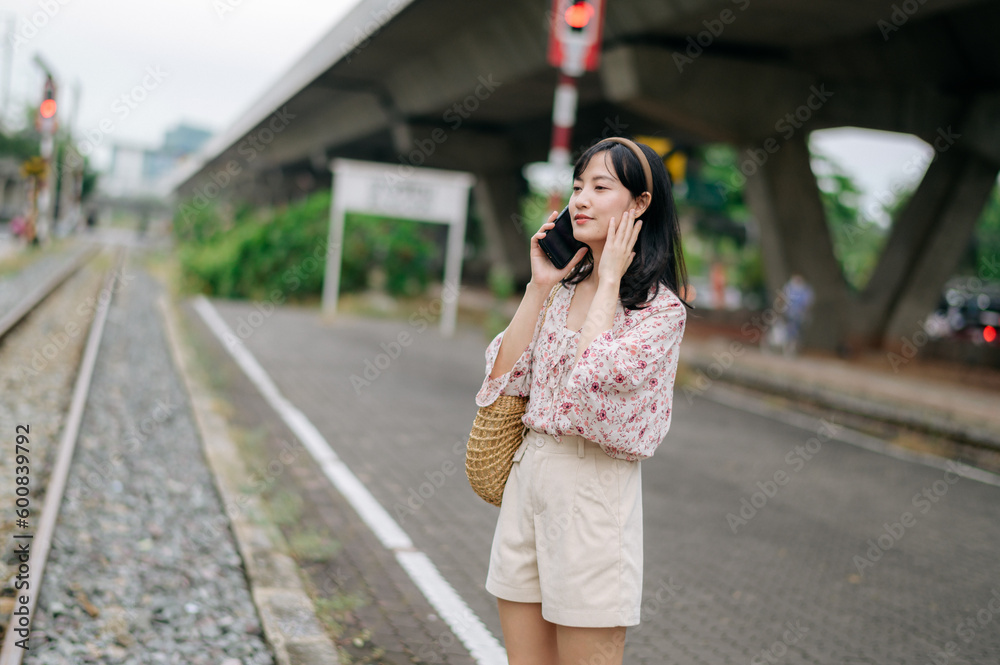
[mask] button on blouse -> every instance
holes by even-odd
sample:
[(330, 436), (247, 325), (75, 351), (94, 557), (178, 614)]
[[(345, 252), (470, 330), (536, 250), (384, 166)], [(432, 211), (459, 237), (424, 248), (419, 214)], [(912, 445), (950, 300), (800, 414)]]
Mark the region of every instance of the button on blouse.
[(496, 336), (486, 350), (486, 376), (476, 399), (477, 406), (489, 406), (501, 395), (529, 396), (529, 401), (522, 422), (533, 430), (547, 433), (559, 439), (563, 435), (579, 435), (598, 444), (612, 457), (633, 461), (651, 457), (670, 427), (673, 392), (681, 340), (686, 320), (686, 309), (678, 297), (663, 285), (650, 289), (651, 301), (642, 309), (625, 311), (619, 299), (612, 328), (595, 338), (575, 363), (580, 331), (567, 330), (566, 323), (575, 285), (570, 284), (558, 289), (543, 322), (540, 310), (531, 342), (508, 373), (489, 379), (506, 329)]

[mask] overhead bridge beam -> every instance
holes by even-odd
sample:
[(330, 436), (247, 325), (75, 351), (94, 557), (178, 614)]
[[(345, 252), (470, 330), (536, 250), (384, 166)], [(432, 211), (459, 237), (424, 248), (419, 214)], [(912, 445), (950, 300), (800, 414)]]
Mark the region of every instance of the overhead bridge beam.
[[(601, 79), (607, 96), (624, 107), (695, 133), (706, 140), (728, 142), (740, 147), (746, 198), (760, 227), (761, 245), (770, 292), (777, 292), (793, 272), (803, 275), (816, 289), (813, 320), (804, 343), (829, 350), (897, 344), (935, 306), (942, 288), (958, 263), (995, 182), (1000, 162), (1000, 102), (994, 93), (967, 99), (946, 95), (927, 87), (889, 88), (819, 77), (779, 64), (747, 61), (705, 54), (692, 62), (677, 62), (672, 51), (649, 45), (621, 45), (607, 52)], [(844, 125), (916, 134), (934, 147), (937, 155), (912, 199), (896, 220), (868, 289), (859, 294), (850, 289), (837, 262), (815, 175), (811, 169), (806, 136), (813, 130)]]

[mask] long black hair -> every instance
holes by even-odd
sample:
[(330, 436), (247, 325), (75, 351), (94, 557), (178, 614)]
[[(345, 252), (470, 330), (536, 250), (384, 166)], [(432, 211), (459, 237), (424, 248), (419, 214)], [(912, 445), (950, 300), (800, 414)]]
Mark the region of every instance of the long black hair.
[[(691, 307), (684, 299), (688, 282), (681, 244), (680, 227), (669, 178), (661, 157), (648, 145), (637, 143), (649, 162), (653, 183), (650, 204), (640, 217), (643, 221), (634, 250), (637, 254), (621, 279), (619, 297), (625, 309), (641, 309), (648, 305), (649, 290), (656, 285), (655, 297), (661, 284), (670, 289), (686, 306)], [(606, 142), (596, 144), (584, 152), (576, 162), (573, 175), (574, 180), (580, 177), (593, 157), (602, 152), (607, 152), (615, 175), (636, 199), (646, 190), (644, 171), (638, 157), (627, 147), (619, 143)], [(588, 249), (587, 254), (561, 282), (574, 285), (586, 278), (593, 270), (593, 252)]]

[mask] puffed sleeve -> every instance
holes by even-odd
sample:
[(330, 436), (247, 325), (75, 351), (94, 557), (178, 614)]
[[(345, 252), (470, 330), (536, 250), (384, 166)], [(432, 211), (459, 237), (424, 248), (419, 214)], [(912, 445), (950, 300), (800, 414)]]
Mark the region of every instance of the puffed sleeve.
[(686, 311), (682, 302), (671, 294), (666, 298), (659, 298), (644, 309), (630, 312), (631, 319), (617, 335), (608, 330), (592, 341), (572, 370), (560, 395), (559, 408), (569, 431), (599, 444), (610, 456), (631, 460), (643, 459), (651, 456), (669, 429), (672, 406), (673, 388), (679, 355), (679, 346), (686, 320)]
[(476, 397), (476, 404), (481, 407), (491, 405), (499, 395), (510, 395), (529, 396), (532, 372), (532, 355), (543, 319), (544, 307), (543, 307), (536, 322), (531, 342), (518, 359), (510, 371), (493, 379), (490, 378), (506, 329), (496, 336), (486, 350), (486, 371), (484, 381)]

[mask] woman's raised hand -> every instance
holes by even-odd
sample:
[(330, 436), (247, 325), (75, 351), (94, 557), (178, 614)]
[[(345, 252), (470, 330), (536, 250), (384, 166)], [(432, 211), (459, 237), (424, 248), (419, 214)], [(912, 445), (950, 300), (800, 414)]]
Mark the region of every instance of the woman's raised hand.
[(642, 219), (636, 220), (635, 208), (631, 208), (621, 215), (621, 221), (617, 223), (614, 217), (610, 218), (607, 238), (602, 252), (598, 269), (601, 280), (620, 281), (630, 265), (635, 255), (633, 248), (637, 240), (642, 223)]
[(588, 248), (583, 246), (563, 269), (557, 269), (552, 263), (538, 243), (539, 239), (545, 237), (546, 233), (554, 227), (558, 212), (552, 212), (545, 223), (540, 227), (538, 232), (532, 236), (530, 243), (530, 259), (532, 275), (531, 281), (543, 287), (550, 287), (570, 273), (576, 264), (586, 255)]

